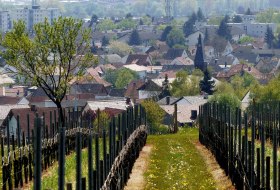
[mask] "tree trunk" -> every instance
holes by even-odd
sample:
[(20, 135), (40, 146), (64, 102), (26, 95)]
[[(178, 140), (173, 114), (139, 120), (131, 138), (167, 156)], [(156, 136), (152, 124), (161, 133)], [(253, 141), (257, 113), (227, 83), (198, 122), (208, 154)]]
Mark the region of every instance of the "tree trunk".
[(56, 105), (58, 109), (59, 116), (59, 120), (60, 126), (58, 127), (65, 127), (65, 120), (62, 105), (61, 107), (61, 102), (55, 102)]

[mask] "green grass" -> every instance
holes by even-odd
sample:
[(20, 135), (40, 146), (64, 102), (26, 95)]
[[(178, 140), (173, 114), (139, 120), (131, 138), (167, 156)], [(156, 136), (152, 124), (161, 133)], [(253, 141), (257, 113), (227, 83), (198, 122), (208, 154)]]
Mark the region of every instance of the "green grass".
[[(58, 189), (58, 162), (55, 162), (52, 166), (45, 171), (43, 172), (42, 183), (42, 189), (50, 189), (54, 190)], [(65, 182), (68, 183), (72, 183), (73, 187), (75, 187), (76, 183), (76, 153), (72, 152), (70, 155), (66, 156), (65, 169)], [(88, 180), (88, 149), (86, 148), (82, 150), (82, 164), (81, 162), (82, 168), (82, 177), (86, 177)], [(100, 154), (99, 156), (102, 161), (103, 158), (103, 144), (100, 138), (99, 142), (99, 146)], [(93, 166), (95, 169), (95, 140), (93, 140)], [(106, 142), (107, 146), (107, 152), (109, 147), (108, 137)], [(30, 189), (33, 189), (33, 184), (31, 182), (30, 187)]]
[(156, 136), (154, 135), (148, 136), (147, 144), (154, 146), (150, 157), (150, 161), (148, 169), (145, 174), (146, 181), (147, 183), (145, 189), (148, 190), (165, 190), (169, 189), (184, 190), (197, 190), (208, 189), (206, 190), (216, 189), (215, 182), (207, 168), (203, 158), (201, 156), (193, 143), (198, 141), (198, 129), (193, 128), (183, 129), (177, 134)]

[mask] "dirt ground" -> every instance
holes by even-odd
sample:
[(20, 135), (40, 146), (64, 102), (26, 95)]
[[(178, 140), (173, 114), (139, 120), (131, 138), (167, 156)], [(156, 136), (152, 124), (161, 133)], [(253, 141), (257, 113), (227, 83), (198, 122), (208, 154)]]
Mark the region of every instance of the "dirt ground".
[(133, 167), (132, 172), (130, 175), (130, 180), (129, 178), (126, 188), (125, 186), (125, 190), (143, 190), (145, 186), (146, 183), (145, 182), (144, 174), (146, 170), (147, 170), (149, 157), (152, 150), (152, 146), (150, 145), (145, 145), (140, 153), (139, 157), (136, 161)]
[(215, 158), (211, 152), (204, 146), (198, 142), (196, 142), (195, 145), (197, 149), (200, 153), (204, 159), (209, 171), (212, 175), (215, 181), (216, 181), (216, 185), (218, 190), (235, 190), (235, 188), (232, 184), (231, 180), (226, 176), (224, 170), (220, 168), (219, 164), (217, 163)]

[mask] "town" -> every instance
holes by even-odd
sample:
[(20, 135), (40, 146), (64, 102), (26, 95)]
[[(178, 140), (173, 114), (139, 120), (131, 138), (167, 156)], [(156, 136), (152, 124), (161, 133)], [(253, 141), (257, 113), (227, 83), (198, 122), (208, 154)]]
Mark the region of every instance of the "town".
[[(9, 188), (38, 189), (71, 189), (72, 185), (79, 189), (173, 189), (236, 189), (259, 187), (276, 189), (279, 185), (278, 156), (280, 92), (279, 84), (280, 58), (280, 2), (271, 0), (247, 1), (223, 1), (199, 0), (195, 1), (165, 0), (160, 2), (103, 0), (95, 1), (2, 1), (0, 7), (0, 123), (2, 166), (1, 186), (5, 189)], [(194, 170), (199, 170), (207, 176), (198, 176), (201, 180), (201, 184), (196, 184), (197, 179), (191, 177), (191, 173), (180, 171), (178, 175), (173, 174), (169, 167), (173, 162), (178, 164), (181, 160), (169, 157), (173, 149), (182, 146), (182, 156), (198, 158)], [(143, 166), (140, 185), (133, 181), (139, 159), (148, 164)], [(205, 157), (211, 157), (222, 172), (222, 176), (215, 176)], [(162, 184), (157, 180), (164, 180), (161, 173), (168, 172), (171, 181)], [(190, 163), (184, 164), (182, 160), (182, 166), (175, 166), (187, 171)], [(158, 165), (152, 161), (163, 162), (161, 171), (157, 171)], [(168, 141), (172, 142), (169, 148), (161, 145)], [(71, 159), (80, 164), (68, 166)], [(265, 153), (265, 145), (271, 148), (270, 153)], [(160, 147), (170, 151), (156, 152)], [(186, 146), (183, 141), (190, 141)], [(173, 184), (174, 178), (179, 181)], [(228, 162), (226, 167), (222, 162)], [(268, 174), (270, 169), (274, 174)], [(13, 162), (20, 162), (16, 166)]]

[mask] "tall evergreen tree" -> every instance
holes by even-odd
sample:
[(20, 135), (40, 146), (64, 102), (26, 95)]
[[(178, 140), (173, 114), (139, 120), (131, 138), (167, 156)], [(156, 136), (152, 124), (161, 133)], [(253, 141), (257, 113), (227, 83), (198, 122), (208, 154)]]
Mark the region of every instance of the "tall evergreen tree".
[(197, 18), (197, 20), (201, 22), (201, 21), (205, 21), (205, 18), (201, 9), (200, 7), (197, 12), (197, 16), (196, 14)]
[(131, 34), (129, 39), (129, 43), (127, 44), (132, 45), (140, 45), (141, 44), (141, 40), (138, 32), (136, 29), (134, 29)]
[(214, 91), (215, 85), (215, 81), (211, 80), (212, 78), (212, 77), (208, 69), (206, 69), (204, 73), (204, 76), (202, 80), (201, 80), (199, 85), (201, 90), (202, 91), (210, 95), (212, 95)]
[(98, 46), (96, 46), (94, 41), (92, 41), (91, 52), (92, 53), (97, 53), (98, 48), (96, 47)]
[(252, 13), (249, 7), (245, 13), (245, 15), (252, 15)]
[(183, 27), (183, 31), (185, 35), (186, 38), (188, 36), (194, 32), (195, 32), (195, 27), (194, 27), (196, 20), (197, 22), (197, 17), (196, 13), (193, 13), (189, 19), (189, 20), (184, 23)]
[(204, 72), (206, 70), (206, 66), (204, 61), (204, 57), (203, 46), (202, 39), (201, 35), (199, 35), (197, 47), (196, 53), (194, 61), (194, 65), (196, 69), (197, 68)]
[(166, 26), (161, 36), (160, 40), (162, 41), (166, 41), (168, 35), (172, 29), (172, 27), (170, 26)]
[(222, 37), (223, 37), (228, 40), (231, 40), (232, 36), (231, 37), (231, 32), (228, 25), (226, 21), (226, 19), (223, 19), (221, 22), (217, 31), (217, 34)]
[(98, 16), (94, 14), (93, 14), (90, 21), (89, 27), (92, 27), (93, 24), (98, 22)]
[(273, 41), (275, 37), (274, 36), (272, 29), (268, 26), (267, 25), (267, 30), (265, 36), (265, 41), (267, 44), (269, 49), (271, 49), (273, 46)]
[(105, 36), (103, 36), (102, 41), (102, 45), (103, 47), (109, 45), (109, 39)]

